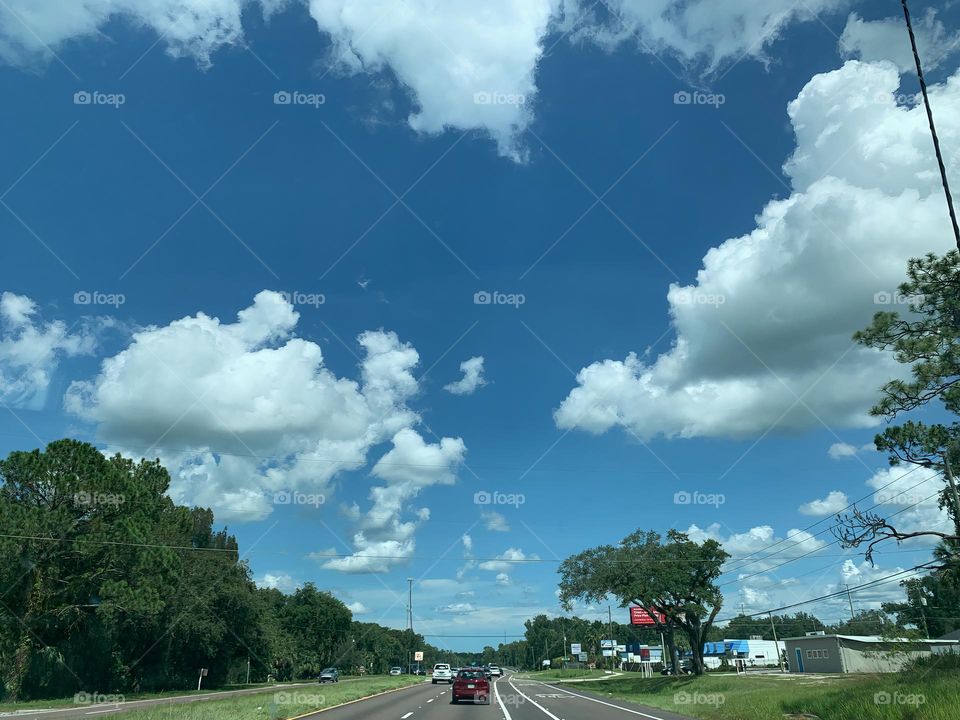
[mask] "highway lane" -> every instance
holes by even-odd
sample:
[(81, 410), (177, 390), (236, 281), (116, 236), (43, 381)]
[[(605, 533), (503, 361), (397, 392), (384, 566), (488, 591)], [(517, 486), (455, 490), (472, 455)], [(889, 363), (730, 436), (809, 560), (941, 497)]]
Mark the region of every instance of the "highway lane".
[(452, 704), (450, 686), (428, 684), (380, 696), (345, 706), (302, 716), (301, 720), (692, 720), (679, 714), (605, 698), (581, 689), (568, 689), (560, 685), (551, 685), (539, 681), (517, 680), (509, 675), (494, 683), (493, 697), (490, 705)]
[[(575, 686), (516, 679), (509, 673), (494, 684), (493, 695), (490, 705), (477, 705), (469, 703), (451, 704), (451, 686), (446, 684), (433, 685), (430, 681), (341, 706), (300, 716), (300, 720), (691, 720), (683, 715), (609, 699), (584, 689), (585, 682)], [(238, 694), (249, 694), (249, 690), (150, 700), (133, 701), (114, 706), (90, 706), (25, 714), (14, 717), (48, 720), (62, 720), (119, 714), (128, 709), (153, 706), (182, 705)], [(278, 686), (277, 691), (306, 687), (317, 688), (317, 682)]]
[(693, 720), (688, 717), (671, 712), (608, 698), (582, 689), (583, 682), (572, 688), (570, 684), (550, 684), (539, 681), (519, 680), (510, 677), (495, 686), (496, 700), (504, 710), (503, 719), (512, 720)]

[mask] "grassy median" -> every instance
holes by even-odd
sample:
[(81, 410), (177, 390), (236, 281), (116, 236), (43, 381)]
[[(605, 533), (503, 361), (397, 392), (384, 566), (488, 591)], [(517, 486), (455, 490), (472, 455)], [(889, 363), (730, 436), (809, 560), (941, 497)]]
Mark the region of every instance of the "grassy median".
[(132, 710), (124, 712), (122, 716), (124, 720), (273, 720), (289, 718), (312, 711), (321, 710), (382, 692), (425, 682), (422, 677), (402, 676), (369, 676), (355, 681), (285, 689), (218, 700), (166, 705), (159, 707)]
[(702, 677), (658, 677), (647, 679), (626, 675), (581, 686), (572, 692), (588, 691), (613, 698), (623, 699), (705, 720), (778, 720), (815, 717), (824, 720), (956, 720), (960, 706), (960, 673), (954, 668), (919, 668), (899, 673), (872, 675), (838, 675), (815, 678), (795, 675), (739, 676), (732, 674), (713, 674)]
[(606, 677), (610, 674), (608, 671), (583, 669), (552, 669), (548, 670), (518, 674), (514, 677), (518, 679), (529, 679), (545, 681), (598, 678)]

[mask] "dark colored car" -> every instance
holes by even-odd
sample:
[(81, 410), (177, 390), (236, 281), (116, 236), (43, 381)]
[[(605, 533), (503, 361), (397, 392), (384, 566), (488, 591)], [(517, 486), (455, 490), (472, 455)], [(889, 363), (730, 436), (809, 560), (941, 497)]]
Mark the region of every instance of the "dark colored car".
[[(692, 662), (685, 660), (681, 660), (679, 667), (679, 674), (684, 675), (693, 673)], [(673, 665), (669, 663), (663, 667), (660, 673), (662, 675), (673, 675)]]
[(335, 683), (339, 682), (340, 672), (335, 668), (327, 668), (322, 671), (319, 677), (319, 682), (322, 683), (331, 682)]
[(456, 704), (463, 700), (470, 700), (476, 703), (485, 704), (490, 704), (490, 683), (483, 669), (478, 667), (462, 668), (458, 673), (453, 683), (451, 703)]

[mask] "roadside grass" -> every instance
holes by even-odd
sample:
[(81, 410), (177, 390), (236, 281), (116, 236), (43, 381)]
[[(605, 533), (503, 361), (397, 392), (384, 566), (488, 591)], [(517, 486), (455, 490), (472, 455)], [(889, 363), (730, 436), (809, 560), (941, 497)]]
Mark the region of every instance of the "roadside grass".
[[(96, 692), (101, 696), (122, 696), (125, 702), (208, 694), (241, 690), (251, 690), (259, 689), (263, 692), (275, 691), (280, 686), (315, 685), (317, 681), (303, 680), (291, 680), (291, 681), (226, 685), (215, 688), (191, 689), (174, 689), (163, 691), (143, 693), (118, 693)], [(77, 695), (62, 698), (39, 699), (13, 703), (0, 701), (0, 713), (8, 713), (20, 711), (34, 711), (50, 709), (65, 709), (86, 706), (90, 703), (76, 702)], [(347, 677), (340, 682), (355, 682), (361, 678)], [(260, 693), (251, 692), (252, 696)]]
[(399, 676), (367, 676), (348, 683), (329, 684), (287, 689), (274, 689), (260, 693), (224, 699), (173, 704), (125, 711), (122, 715), (123, 720), (274, 720), (290, 718), (304, 713), (325, 709), (385, 691), (423, 683), (423, 677)]
[(549, 670), (523, 673), (519, 673), (515, 677), (519, 679), (544, 680), (555, 680), (608, 677), (609, 673), (605, 671), (601, 670), (567, 669), (553, 669)]
[(704, 720), (780, 720), (813, 716), (825, 720), (956, 720), (960, 715), (960, 676), (955, 669), (945, 668), (938, 669), (919, 668), (899, 673), (868, 675), (844, 675), (812, 677), (770, 675), (750, 677), (730, 675), (709, 675), (702, 677), (667, 677), (643, 678), (624, 676), (590, 684), (582, 690), (614, 698), (628, 700)]

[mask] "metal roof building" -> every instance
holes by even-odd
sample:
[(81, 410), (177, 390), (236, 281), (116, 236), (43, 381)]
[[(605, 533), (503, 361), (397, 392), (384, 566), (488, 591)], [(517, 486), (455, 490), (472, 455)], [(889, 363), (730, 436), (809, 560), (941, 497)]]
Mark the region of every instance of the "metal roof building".
[(848, 673), (871, 672), (895, 672), (902, 669), (915, 658), (930, 656), (935, 650), (934, 646), (958, 642), (949, 640), (890, 638), (878, 636), (863, 636), (815, 634), (785, 639), (789, 669), (793, 673)]

